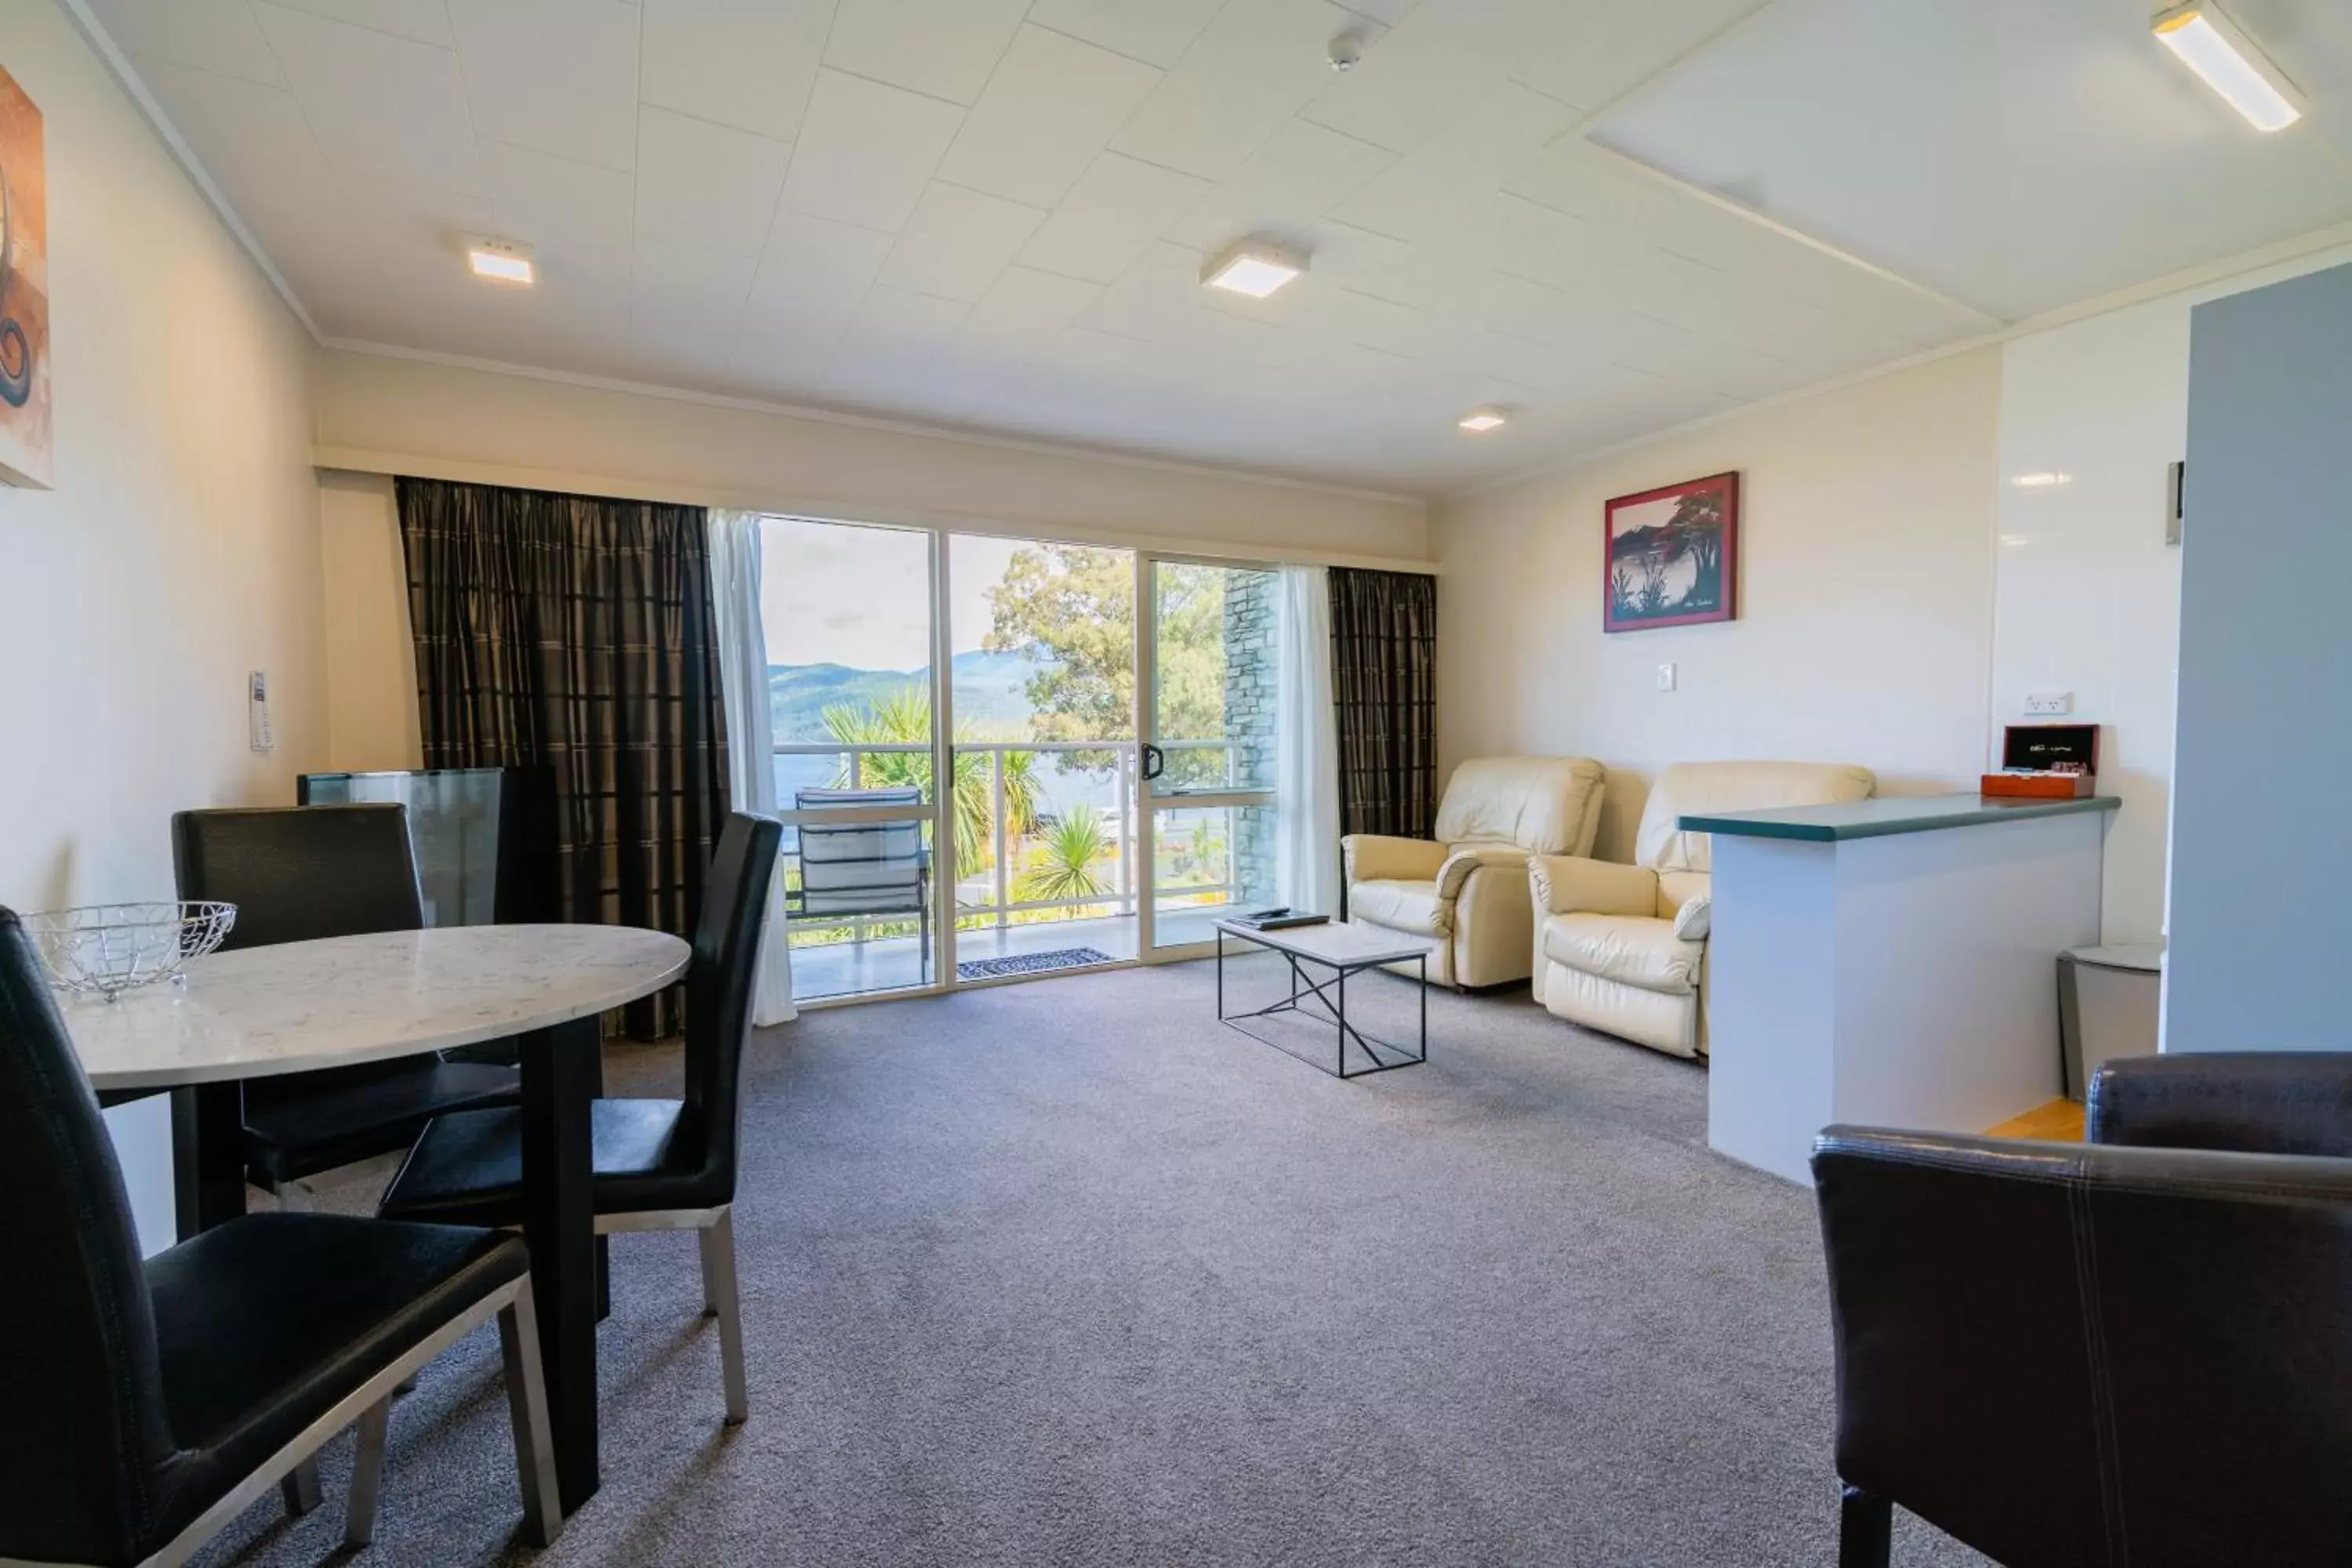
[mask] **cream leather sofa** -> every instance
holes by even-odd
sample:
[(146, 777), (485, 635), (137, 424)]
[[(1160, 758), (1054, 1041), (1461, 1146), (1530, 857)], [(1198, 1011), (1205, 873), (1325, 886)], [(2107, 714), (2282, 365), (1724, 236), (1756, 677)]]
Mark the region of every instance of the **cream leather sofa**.
[[(1430, 939), (1429, 980), (1461, 989), (1501, 984), (1529, 978), (1534, 915), (1527, 896), (1527, 863), (1530, 855), (1589, 855), (1597, 836), (1605, 771), (1596, 762), (1574, 758), (1505, 757), (1465, 760), (1454, 770), (1440, 804), (1433, 841), (1375, 835), (1350, 835), (1342, 839), (1349, 923), (1386, 936), (1402, 935)], [(1418, 973), (1418, 965), (1397, 965), (1399, 973)]]
[(1875, 789), (1873, 773), (1860, 767), (1783, 763), (1719, 763), (1674, 765), (1661, 773), (1649, 795), (1637, 834), (1635, 865), (1566, 857), (1534, 857), (1528, 867), (1535, 921), (1534, 989), (1537, 1001), (1562, 1018), (1678, 1056), (1702, 1056), (1707, 1049), (1706, 990), (1711, 910), (1711, 837), (1677, 827), (1682, 815), (1834, 803), (1865, 798)]

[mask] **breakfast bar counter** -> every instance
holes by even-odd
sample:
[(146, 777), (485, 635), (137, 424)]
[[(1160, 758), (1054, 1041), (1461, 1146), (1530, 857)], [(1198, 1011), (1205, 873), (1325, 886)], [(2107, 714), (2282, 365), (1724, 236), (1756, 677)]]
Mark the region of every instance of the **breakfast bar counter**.
[(1709, 945), (1709, 1144), (1722, 1153), (1794, 1181), (1808, 1182), (1811, 1142), (1823, 1125), (1845, 1122), (1973, 1134), (2062, 1094), (2055, 962), (2061, 952), (2099, 942), (2104, 831), (2115, 798), (2016, 799), (1949, 795), (1683, 816), (1683, 829), (1713, 835), (1713, 936)]

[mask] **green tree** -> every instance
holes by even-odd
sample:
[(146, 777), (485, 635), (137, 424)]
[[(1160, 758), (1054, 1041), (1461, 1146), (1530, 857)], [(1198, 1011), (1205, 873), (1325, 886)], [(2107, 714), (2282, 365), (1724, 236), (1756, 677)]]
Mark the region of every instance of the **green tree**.
[[(972, 726), (958, 724), (952, 772), (958, 869), (963, 874), (992, 865), (992, 829), (994, 825), (994, 800), (989, 752), (965, 749), (992, 740)], [(909, 685), (880, 698), (825, 707), (823, 718), (827, 735), (843, 745), (928, 744), (932, 734), (929, 694), (920, 686)], [(1007, 840), (1018, 840), (1034, 828), (1038, 794), (1033, 752), (1002, 752)], [(929, 795), (933, 762), (928, 752), (868, 752), (861, 757), (856, 781), (866, 787), (914, 786)], [(845, 758), (835, 784), (847, 788), (852, 779), (850, 761)]]
[(1089, 900), (1105, 895), (1109, 885), (1095, 868), (1096, 862), (1113, 851), (1111, 838), (1101, 812), (1083, 804), (1073, 806), (1045, 828), (1034, 854), (1020, 875), (1014, 897), (1023, 901)]
[[(983, 644), (992, 652), (1026, 652), (1037, 662), (1026, 686), (1034, 739), (1057, 741), (1134, 740), (1135, 562), (1129, 551), (1045, 543), (1014, 553), (1001, 584), (987, 589), (992, 624)], [(1218, 568), (1165, 563), (1157, 569), (1158, 613), (1156, 732), (1162, 741), (1224, 738), (1224, 572)], [(1222, 769), (1222, 752), (1175, 752), (1169, 758), (1171, 773)], [(1107, 766), (1107, 758), (1084, 757), (1087, 766)]]

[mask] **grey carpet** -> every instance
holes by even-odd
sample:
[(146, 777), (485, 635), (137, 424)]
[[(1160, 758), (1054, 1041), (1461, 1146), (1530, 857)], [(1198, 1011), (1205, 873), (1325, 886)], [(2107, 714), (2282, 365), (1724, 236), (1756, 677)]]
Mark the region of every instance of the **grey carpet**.
[[(446, 1354), (396, 1407), (375, 1562), (414, 1563), (940, 1565), (1824, 1564), (1835, 1559), (1826, 1293), (1809, 1195), (1706, 1151), (1704, 1069), (1560, 1026), (1520, 996), (1434, 1000), (1430, 1064), (1343, 1083), (1213, 1023), (1210, 970), (1195, 964), (1082, 976), (814, 1015), (756, 1038), (746, 1070), (746, 1170), (738, 1215), (754, 1415), (745, 1428), (722, 1429), (714, 1333), (703, 1323), (689, 1237), (615, 1237), (614, 1313), (602, 1333), (604, 1488), (544, 1554), (510, 1545), (519, 1513), (493, 1337), (478, 1333)], [(336, 1556), (349, 1439), (328, 1450), (328, 1508), (294, 1524), (260, 1503), (205, 1561), (311, 1565)], [(656, 1093), (677, 1076), (669, 1051), (615, 1049), (613, 1089)], [(1410, 987), (1382, 976), (1350, 990), (1372, 1025), (1409, 1028)], [(1904, 1520), (1895, 1559), (1904, 1566), (1980, 1561)], [(1270, 959), (1232, 964), (1249, 987), (1276, 984)]]

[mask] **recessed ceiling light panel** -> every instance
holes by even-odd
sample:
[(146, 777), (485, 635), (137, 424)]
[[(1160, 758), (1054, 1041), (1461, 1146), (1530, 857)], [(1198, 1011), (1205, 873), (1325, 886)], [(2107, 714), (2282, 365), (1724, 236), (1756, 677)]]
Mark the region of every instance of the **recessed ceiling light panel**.
[(528, 285), (535, 282), (535, 268), (530, 247), (514, 241), (476, 237), (466, 241), (469, 267), (476, 276), (501, 282)]
[(2302, 96), (2250, 37), (2208, 0), (2192, 0), (2160, 13), (2153, 21), (2154, 36), (2257, 129), (2266, 132), (2280, 131), (2302, 118)]
[(1305, 254), (1257, 240), (1243, 240), (1218, 257), (1202, 270), (1202, 284), (1259, 299), (1265, 298), (1307, 271), (1309, 263)]
[(1459, 421), (1459, 427), (1465, 430), (1483, 433), (1500, 426), (1507, 422), (1507, 410), (1489, 405), (1474, 410)]

